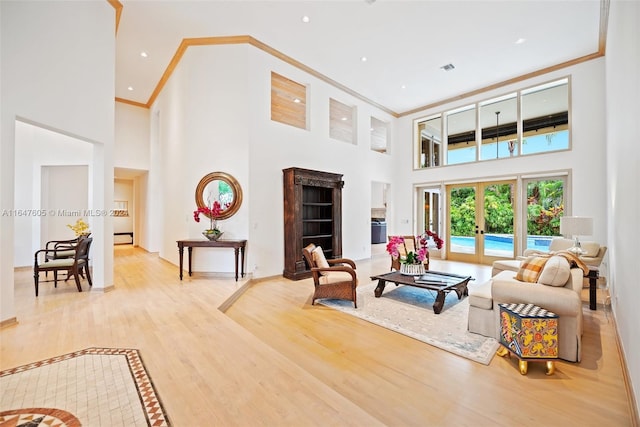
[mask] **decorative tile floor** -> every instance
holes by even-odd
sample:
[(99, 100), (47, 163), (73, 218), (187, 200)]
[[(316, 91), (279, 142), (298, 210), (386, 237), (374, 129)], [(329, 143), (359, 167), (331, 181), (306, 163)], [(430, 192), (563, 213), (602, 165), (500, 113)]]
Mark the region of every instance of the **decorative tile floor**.
[(89, 348), (83, 350), (7, 370), (0, 371), (0, 427), (29, 426), (71, 426), (171, 426), (137, 350), (133, 349)]

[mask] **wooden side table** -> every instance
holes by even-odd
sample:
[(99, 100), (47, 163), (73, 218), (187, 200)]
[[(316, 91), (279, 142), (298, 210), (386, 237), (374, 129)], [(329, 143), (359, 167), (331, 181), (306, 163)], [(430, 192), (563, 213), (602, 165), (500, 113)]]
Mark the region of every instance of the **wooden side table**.
[(188, 273), (190, 277), (192, 274), (192, 265), (191, 260), (193, 247), (234, 248), (235, 266), (235, 280), (238, 281), (238, 257), (240, 252), (241, 258), (241, 274), (243, 278), (245, 274), (244, 268), (245, 260), (245, 249), (247, 240), (220, 240), (214, 241), (199, 239), (187, 239), (183, 240), (178, 240), (177, 242), (179, 253), (179, 276), (181, 281), (183, 278), (183, 259), (184, 247), (188, 247)]
[(521, 375), (526, 375), (529, 361), (546, 361), (546, 375), (552, 375), (555, 371), (555, 361), (558, 357), (558, 315), (533, 304), (499, 304), (500, 310), (500, 343), (502, 347), (497, 351), (499, 356), (514, 354), (519, 360), (519, 367)]
[(599, 275), (599, 271), (598, 267), (588, 266), (589, 268), (588, 278), (589, 282), (589, 306), (591, 310), (597, 310), (597, 283)]

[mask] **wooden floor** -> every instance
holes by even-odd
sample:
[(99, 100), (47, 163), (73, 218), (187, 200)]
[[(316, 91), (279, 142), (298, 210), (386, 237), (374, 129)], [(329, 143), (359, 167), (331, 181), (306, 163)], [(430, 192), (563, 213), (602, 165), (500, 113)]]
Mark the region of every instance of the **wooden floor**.
[[(224, 426), (427, 426), (539, 426), (634, 426), (638, 425), (627, 397), (611, 313), (601, 306), (594, 312), (584, 305), (583, 361), (578, 364), (558, 362), (555, 376), (544, 376), (543, 364), (530, 364), (528, 376), (520, 376), (515, 359), (495, 357), (489, 366), (484, 366), (331, 309), (309, 303), (313, 285), (309, 279), (296, 282), (278, 278), (250, 283), (242, 296), (223, 312), (217, 309), (248, 283), (201, 274), (179, 281), (177, 267), (130, 245), (115, 246), (115, 291), (78, 293), (71, 281), (54, 289), (52, 283), (40, 284), (40, 296), (35, 299), (31, 269), (19, 269), (16, 273), (16, 300), (18, 324), (0, 330), (0, 370), (90, 347), (123, 347), (139, 349), (173, 426), (209, 425)], [(434, 260), (431, 269), (471, 274), (479, 284), (490, 276), (488, 267)], [(385, 255), (377, 255), (371, 260), (357, 262), (360, 281), (367, 281), (369, 275), (387, 271), (390, 263)]]

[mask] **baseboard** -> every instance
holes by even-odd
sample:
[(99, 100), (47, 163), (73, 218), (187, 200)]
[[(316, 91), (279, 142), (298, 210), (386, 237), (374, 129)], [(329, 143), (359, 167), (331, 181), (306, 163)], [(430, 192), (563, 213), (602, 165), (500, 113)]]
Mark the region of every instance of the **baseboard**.
[(0, 322), (0, 329), (4, 329), (2, 328), (13, 326), (18, 324), (17, 318), (16, 317), (12, 317), (12, 318), (7, 319)]
[(615, 315), (612, 315), (611, 318), (614, 324), (616, 343), (620, 357), (623, 373), (624, 384), (630, 407), (630, 418), (632, 427), (640, 427), (640, 415), (638, 409), (637, 403), (631, 381), (627, 362), (620, 339), (620, 336)]
[(115, 290), (115, 285), (108, 285), (110, 286), (102, 287), (103, 288), (97, 287), (91, 287), (90, 292), (95, 293), (106, 293)]

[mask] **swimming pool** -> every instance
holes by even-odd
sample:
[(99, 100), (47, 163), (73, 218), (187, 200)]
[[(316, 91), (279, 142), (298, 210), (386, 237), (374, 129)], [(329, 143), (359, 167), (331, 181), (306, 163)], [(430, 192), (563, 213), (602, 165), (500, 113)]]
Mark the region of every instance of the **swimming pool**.
[[(494, 252), (500, 256), (513, 256), (513, 235), (499, 235), (485, 234), (485, 252)], [(451, 248), (453, 252), (473, 253), (475, 248), (475, 237), (452, 236), (451, 239)], [(527, 245), (525, 249), (534, 249), (546, 252), (549, 250), (550, 241), (554, 236), (537, 236), (527, 238)]]

